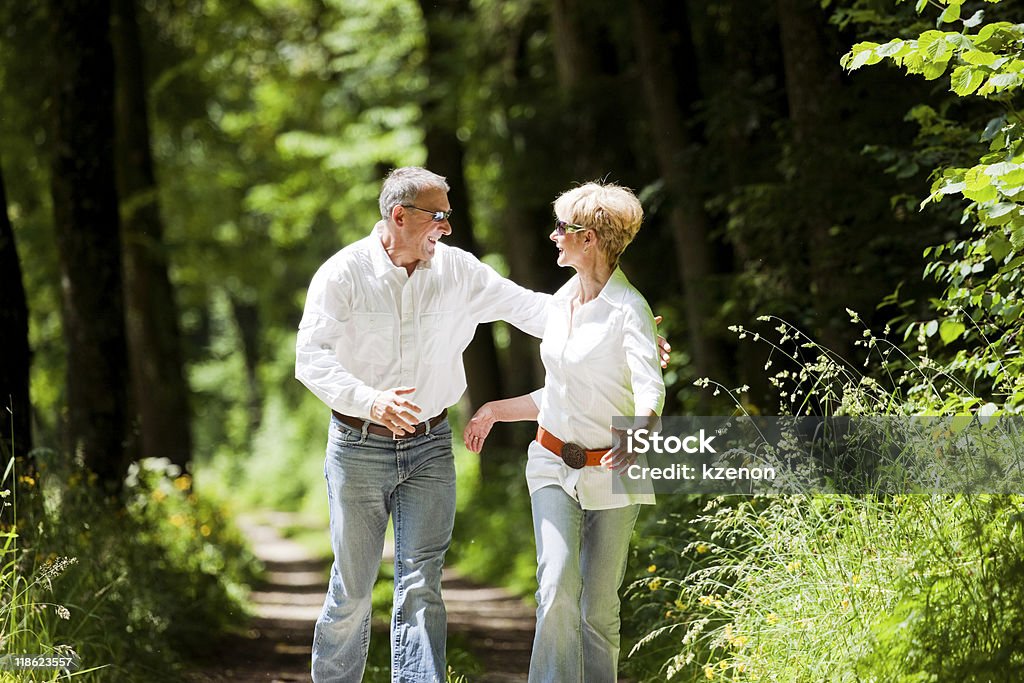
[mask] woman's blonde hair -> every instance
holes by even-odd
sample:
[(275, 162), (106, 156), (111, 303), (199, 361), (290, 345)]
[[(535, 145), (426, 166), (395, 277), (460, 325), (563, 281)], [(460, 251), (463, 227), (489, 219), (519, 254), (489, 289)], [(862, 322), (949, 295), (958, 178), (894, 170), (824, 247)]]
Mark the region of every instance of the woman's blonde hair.
[(565, 221), (595, 230), (599, 248), (612, 266), (616, 265), (620, 256), (639, 230), (643, 217), (643, 210), (640, 202), (630, 189), (614, 184), (605, 184), (598, 181), (592, 181), (567, 191), (554, 200), (554, 212)]

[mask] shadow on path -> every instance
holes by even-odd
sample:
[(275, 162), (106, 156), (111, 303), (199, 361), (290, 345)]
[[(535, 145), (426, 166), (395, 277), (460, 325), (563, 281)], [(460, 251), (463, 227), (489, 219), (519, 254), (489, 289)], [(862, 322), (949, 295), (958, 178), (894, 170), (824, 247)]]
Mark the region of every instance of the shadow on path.
[[(293, 516), (282, 513), (264, 514), (259, 520), (244, 518), (237, 522), (266, 570), (263, 583), (254, 587), (250, 597), (253, 616), (245, 633), (229, 637), (185, 679), (191, 683), (310, 682), (309, 667), (313, 628), (324, 599), (330, 562), (313, 557), (308, 549), (296, 542), (282, 537), (281, 531), (294, 523)], [(484, 673), (465, 676), (473, 683), (526, 683), (534, 627), (534, 610), (503, 588), (480, 586), (458, 575), (454, 570), (446, 569), (443, 576), (442, 589), (448, 613), (449, 631), (480, 663)], [(385, 561), (392, 560), (392, 548), (385, 548)], [(375, 615), (386, 620), (388, 615)]]

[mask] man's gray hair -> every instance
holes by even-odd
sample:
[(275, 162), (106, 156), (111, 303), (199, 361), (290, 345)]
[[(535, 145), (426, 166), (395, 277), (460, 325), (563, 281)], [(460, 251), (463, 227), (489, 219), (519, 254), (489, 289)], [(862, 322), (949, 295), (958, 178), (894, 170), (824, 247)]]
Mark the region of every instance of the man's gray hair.
[(384, 180), (379, 198), (379, 206), (382, 218), (386, 220), (390, 218), (392, 210), (395, 206), (412, 203), (421, 192), (432, 190), (440, 190), (447, 193), (450, 188), (445, 178), (422, 167), (401, 167), (393, 170)]

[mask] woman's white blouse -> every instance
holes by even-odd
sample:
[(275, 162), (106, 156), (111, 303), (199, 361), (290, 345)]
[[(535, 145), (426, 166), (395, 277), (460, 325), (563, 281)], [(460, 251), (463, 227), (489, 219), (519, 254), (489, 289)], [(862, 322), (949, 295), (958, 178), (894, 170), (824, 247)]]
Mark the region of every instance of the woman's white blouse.
[[(539, 409), (538, 423), (561, 440), (578, 444), (589, 450), (611, 448), (611, 419), (616, 416), (631, 416), (652, 411), (660, 415), (664, 403), (665, 389), (661, 371), (654, 318), (646, 301), (617, 267), (599, 295), (572, 312), (571, 302), (579, 293), (579, 275), (574, 276), (549, 300), (547, 320), (540, 351), (546, 374), (544, 387), (530, 394)], [(549, 485), (559, 485), (585, 509), (610, 509), (636, 503), (654, 503), (653, 493), (613, 493), (612, 484), (615, 474), (601, 466), (590, 466), (575, 470), (535, 441), (529, 445), (526, 473), (530, 493)]]

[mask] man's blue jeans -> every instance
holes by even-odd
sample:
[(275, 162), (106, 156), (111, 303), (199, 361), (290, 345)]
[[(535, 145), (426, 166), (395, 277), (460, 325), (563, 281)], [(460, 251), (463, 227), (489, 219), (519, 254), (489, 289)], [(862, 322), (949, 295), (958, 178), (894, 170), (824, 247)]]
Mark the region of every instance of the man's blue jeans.
[(455, 476), (450, 427), (446, 420), (422, 436), (397, 441), (358, 430), (332, 418), (325, 466), (330, 512), (331, 539), (335, 557), (326, 601), (316, 625), (312, 653), (312, 679), (317, 683), (356, 683), (362, 679), (369, 644), (372, 588), (378, 573), (389, 514), (393, 519), (395, 536), (394, 601), (391, 624), (392, 681), (396, 683), (439, 683), (445, 680), (446, 615), (440, 588), (443, 560), (451, 540), (455, 511)]
[(537, 623), (529, 674), (529, 683), (616, 683), (620, 644), (619, 589), (624, 577), (630, 537), (639, 511), (639, 505), (603, 510), (585, 510), (559, 486), (553, 485), (536, 490), (531, 498), (538, 563)]

